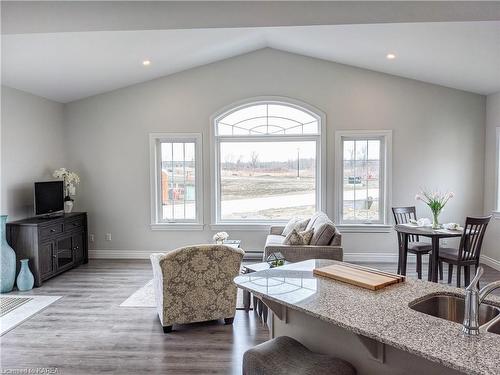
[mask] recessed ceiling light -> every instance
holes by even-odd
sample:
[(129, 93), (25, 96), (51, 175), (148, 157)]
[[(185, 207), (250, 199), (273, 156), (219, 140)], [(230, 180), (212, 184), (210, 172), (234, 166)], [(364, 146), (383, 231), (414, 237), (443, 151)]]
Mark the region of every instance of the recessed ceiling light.
[(391, 60), (396, 58), (396, 55), (392, 53), (388, 53), (386, 56), (387, 59)]
[(151, 61), (149, 60), (145, 60), (142, 62), (143, 66), (147, 66), (151, 65)]

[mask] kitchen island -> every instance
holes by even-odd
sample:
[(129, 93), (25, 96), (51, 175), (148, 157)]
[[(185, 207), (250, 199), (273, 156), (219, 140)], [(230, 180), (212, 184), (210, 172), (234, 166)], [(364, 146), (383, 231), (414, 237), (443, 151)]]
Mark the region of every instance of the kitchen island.
[[(315, 352), (331, 354), (348, 361), (354, 365), (360, 375), (371, 374), (500, 374), (500, 335), (482, 331), (480, 335), (473, 337), (464, 336), (461, 332), (461, 324), (432, 316), (413, 310), (410, 306), (430, 295), (441, 294), (463, 296), (463, 290), (449, 286), (425, 281), (408, 279), (402, 283), (392, 285), (377, 291), (373, 291), (330, 279), (313, 275), (313, 269), (341, 262), (326, 260), (310, 260), (236, 277), (235, 282), (241, 288), (250, 292), (262, 300), (272, 312), (269, 318), (271, 337), (286, 335), (296, 339)], [(500, 297), (490, 296), (484, 301), (495, 306), (500, 306)]]

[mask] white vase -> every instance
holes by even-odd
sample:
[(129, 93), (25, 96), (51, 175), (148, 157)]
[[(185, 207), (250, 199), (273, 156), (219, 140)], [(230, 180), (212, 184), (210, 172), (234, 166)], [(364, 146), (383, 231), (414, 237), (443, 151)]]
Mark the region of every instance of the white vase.
[(70, 201), (65, 201), (64, 204), (64, 212), (67, 213), (71, 213), (73, 209), (73, 201), (68, 200)]

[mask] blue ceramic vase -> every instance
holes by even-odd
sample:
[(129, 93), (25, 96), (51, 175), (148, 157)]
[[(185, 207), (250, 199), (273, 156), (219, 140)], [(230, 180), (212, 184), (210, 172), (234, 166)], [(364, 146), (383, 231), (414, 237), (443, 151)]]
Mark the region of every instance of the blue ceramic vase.
[(7, 215), (1, 215), (0, 218), (1, 219), (0, 228), (0, 293), (6, 293), (10, 292), (13, 288), (15, 280), (16, 268), (16, 255), (14, 251), (7, 242), (6, 235), (6, 229)]
[(29, 259), (23, 259), (19, 261), (21, 262), (21, 268), (16, 281), (18, 290), (21, 291), (27, 291), (32, 289), (34, 284), (34, 277), (29, 268)]

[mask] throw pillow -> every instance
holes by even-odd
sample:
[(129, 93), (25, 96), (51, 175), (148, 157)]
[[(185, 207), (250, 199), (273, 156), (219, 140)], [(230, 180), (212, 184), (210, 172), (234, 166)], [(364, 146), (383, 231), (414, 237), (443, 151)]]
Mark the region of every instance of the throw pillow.
[(298, 233), (299, 232), (304, 231), (306, 228), (308, 224), (310, 219), (302, 219), (295, 217), (297, 218), (292, 218), (286, 225), (282, 233), (282, 235), (286, 237), (287, 236), (291, 233), (293, 229), (296, 229)]
[(300, 231), (300, 232), (295, 229), (292, 229), (291, 233), (289, 233), (286, 237), (283, 242), (284, 245), (308, 245), (314, 233), (314, 231), (313, 230), (305, 231)]
[(313, 234), (310, 244), (318, 246), (326, 246), (330, 244), (334, 237), (336, 232), (335, 226), (331, 223), (325, 223), (320, 225), (318, 229)]
[(296, 217), (291, 219), (290, 219), (286, 225), (282, 233), (283, 236), (286, 236), (290, 234), (300, 220), (300, 219)]
[(301, 220), (297, 223), (296, 228), (298, 232), (305, 231), (308, 224), (310, 220), (310, 218), (305, 219)]

